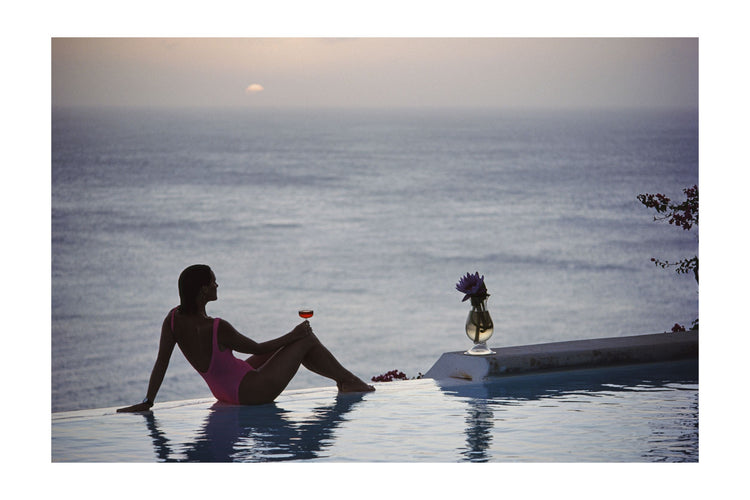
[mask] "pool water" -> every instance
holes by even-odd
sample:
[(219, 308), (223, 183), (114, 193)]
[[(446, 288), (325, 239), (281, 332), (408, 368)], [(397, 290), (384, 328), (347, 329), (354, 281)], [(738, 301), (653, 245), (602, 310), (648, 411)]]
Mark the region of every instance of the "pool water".
[(154, 411), (146, 414), (118, 414), (111, 409), (58, 413), (52, 415), (52, 461), (139, 462), (226, 462), (312, 461), (329, 462), (698, 462), (698, 364), (696, 360), (497, 378), (483, 384), (425, 379), (376, 384), (376, 393), (338, 395), (334, 387), (287, 391), (274, 404), (252, 407), (225, 405), (208, 399), (156, 404)]

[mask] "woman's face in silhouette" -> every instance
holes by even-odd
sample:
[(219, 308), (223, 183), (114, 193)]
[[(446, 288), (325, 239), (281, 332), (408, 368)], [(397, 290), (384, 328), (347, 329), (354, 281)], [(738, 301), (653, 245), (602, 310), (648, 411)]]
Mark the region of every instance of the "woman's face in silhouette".
[(217, 300), (217, 292), (218, 286), (215, 275), (211, 270), (211, 279), (210, 283), (202, 288), (202, 293), (208, 302)]

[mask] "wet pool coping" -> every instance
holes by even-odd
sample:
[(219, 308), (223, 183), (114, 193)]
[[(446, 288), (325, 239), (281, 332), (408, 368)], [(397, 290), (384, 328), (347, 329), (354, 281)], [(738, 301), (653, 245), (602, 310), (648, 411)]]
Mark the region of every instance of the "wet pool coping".
[(699, 340), (698, 329), (685, 332), (652, 334), (568, 341), (499, 348), (492, 348), (494, 354), (479, 356), (467, 355), (462, 351), (444, 353), (432, 367), (425, 373), (424, 377), (439, 380), (457, 379), (478, 382), (492, 378), (536, 372), (563, 370), (690, 359), (697, 359)]

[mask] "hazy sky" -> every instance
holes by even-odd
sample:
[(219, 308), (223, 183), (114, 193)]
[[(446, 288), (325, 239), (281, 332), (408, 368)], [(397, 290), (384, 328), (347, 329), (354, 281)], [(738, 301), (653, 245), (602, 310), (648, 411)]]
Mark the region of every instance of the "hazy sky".
[(51, 38), (51, 88), (53, 105), (278, 106), (467, 106), (494, 107), (521, 106), (547, 107), (698, 106), (698, 38), (295, 38)]

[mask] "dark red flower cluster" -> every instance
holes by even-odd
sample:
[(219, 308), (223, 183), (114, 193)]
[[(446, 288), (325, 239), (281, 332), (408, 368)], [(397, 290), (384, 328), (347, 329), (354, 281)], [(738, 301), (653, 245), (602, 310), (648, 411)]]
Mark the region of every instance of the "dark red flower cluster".
[(371, 380), (375, 382), (389, 382), (395, 379), (400, 380), (407, 380), (407, 376), (404, 373), (397, 370), (392, 370), (386, 373), (377, 376), (373, 376)]
[(641, 194), (637, 196), (638, 200), (644, 205), (649, 208), (654, 208), (658, 212), (662, 213), (667, 211), (670, 202), (670, 198), (660, 193), (654, 194), (650, 194)]
[(698, 219), (699, 197), (698, 186), (694, 185), (693, 187), (682, 189), (686, 196), (686, 200), (678, 204), (673, 204), (670, 198), (660, 193), (654, 194), (642, 194), (637, 196), (638, 200), (644, 205), (649, 208), (653, 208), (658, 212), (666, 215), (660, 217), (656, 216), (653, 220), (666, 220), (671, 224), (689, 231), (693, 225), (698, 225)]

